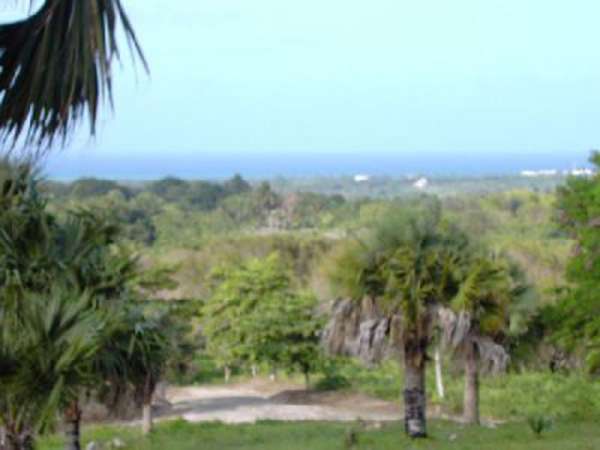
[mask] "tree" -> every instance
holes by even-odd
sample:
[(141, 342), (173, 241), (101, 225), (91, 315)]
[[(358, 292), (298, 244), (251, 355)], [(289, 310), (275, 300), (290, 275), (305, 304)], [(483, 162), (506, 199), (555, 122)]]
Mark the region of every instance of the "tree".
[(263, 260), (254, 259), (241, 263), (222, 267), (213, 274), (216, 285), (213, 294), (203, 307), (204, 330), (208, 351), (226, 367), (244, 363), (248, 364), (267, 363), (274, 367), (282, 367), (291, 371), (300, 370), (308, 379), (308, 374), (316, 369), (319, 361), (319, 344), (318, 333), (322, 324), (316, 313), (316, 299), (308, 293), (300, 292), (293, 288), (289, 274), (282, 266), (281, 261), (277, 254), (273, 254)]
[(119, 55), (117, 33), (122, 31), (133, 55), (146, 64), (135, 34), (120, 0), (44, 0), (39, 10), (25, 20), (0, 26), (0, 46), (3, 50), (0, 56), (0, 142), (12, 141), (15, 145), (21, 137), (26, 143), (47, 149), (58, 137), (64, 143), (76, 125), (87, 116), (90, 124), (90, 133), (94, 134), (100, 104), (108, 99), (112, 103), (111, 71), (114, 61)]
[(70, 189), (71, 195), (77, 198), (84, 199), (106, 195), (112, 191), (116, 191), (121, 193), (125, 199), (132, 197), (132, 190), (114, 181), (92, 178), (81, 178), (70, 184)]
[(410, 437), (426, 437), (426, 414), (425, 369), (428, 358), (427, 352), (432, 336), (432, 327), (437, 308), (455, 296), (458, 291), (458, 282), (455, 272), (467, 244), (466, 238), (459, 231), (442, 220), (439, 205), (435, 203), (419, 208), (410, 208), (390, 213), (367, 232), (366, 238), (350, 240), (335, 258), (333, 269), (329, 275), (332, 284), (338, 293), (360, 301), (366, 296), (373, 300), (382, 314), (390, 317), (391, 322), (402, 324), (392, 331), (392, 339), (403, 351), (405, 377), (404, 381), (405, 429)]
[[(12, 349), (23, 352), (6, 358), (14, 362), (0, 372), (0, 384), (26, 379), (24, 374), (15, 380), (15, 371), (48, 370), (49, 381), (42, 391), (33, 380), (23, 386), (0, 390), (0, 413), (10, 433), (27, 438), (19, 439), (23, 444), (32, 440), (35, 431), (48, 421), (53, 412), (60, 408), (70, 431), (66, 448), (79, 449), (79, 394), (86, 390), (96, 394), (107, 381), (116, 381), (115, 385), (126, 385), (131, 379), (127, 374), (134, 373), (134, 357), (111, 351), (122, 346), (122, 336), (130, 339), (144, 323), (131, 321), (123, 312), (130, 311), (136, 295), (137, 259), (118, 245), (118, 228), (88, 211), (69, 212), (64, 220), (59, 220), (47, 210), (46, 203), (37, 190), (37, 181), (29, 165), (0, 164), (0, 204), (3, 208), (0, 218), (0, 330), (8, 330), (4, 336), (4, 353)], [(23, 350), (17, 333), (9, 333), (10, 329), (31, 331), (34, 344)], [(163, 362), (153, 358), (151, 366), (146, 352), (141, 352), (142, 369), (155, 375), (155, 366)], [(77, 347), (71, 348), (67, 338), (78, 338), (72, 344), (84, 347), (84, 339), (91, 336), (87, 353)], [(110, 313), (110, 326), (101, 326), (97, 322)], [(39, 306), (41, 300), (59, 296), (58, 300)], [(77, 309), (80, 297), (87, 299), (84, 307)], [(35, 344), (43, 354), (36, 354), (30, 349)], [(56, 390), (46, 388), (56, 382)], [(19, 402), (12, 396), (19, 391)], [(60, 335), (63, 325), (66, 338)], [(60, 373), (51, 372), (56, 365)], [(69, 377), (59, 378), (71, 370)], [(38, 358), (30, 361), (28, 355)]]
[(97, 360), (96, 370), (111, 381), (109, 390), (113, 393), (124, 394), (128, 391), (133, 392), (135, 398), (142, 407), (142, 427), (144, 434), (151, 433), (153, 425), (152, 400), (157, 385), (166, 369), (171, 353), (176, 349), (169, 337), (172, 325), (167, 315), (151, 316), (143, 312), (140, 307), (131, 306), (124, 312), (117, 316), (117, 326), (105, 351)]
[(597, 314), (600, 309), (600, 300), (596, 294), (600, 288), (600, 260), (597, 256), (600, 249), (600, 172), (600, 152), (593, 152), (590, 158), (596, 169), (596, 174), (589, 177), (570, 177), (566, 184), (558, 189), (556, 207), (558, 224), (575, 242), (574, 250), (567, 265), (567, 280), (569, 284), (563, 291), (560, 301), (554, 306), (547, 308), (546, 315), (550, 325), (552, 341), (570, 353), (581, 355), (585, 366), (589, 372), (598, 372), (600, 368), (600, 321)]
[(463, 269), (462, 279), (458, 293), (449, 305), (456, 315), (451, 315), (451, 320), (445, 321), (447, 339), (459, 352), (464, 363), (465, 384), (463, 410), (465, 423), (478, 424), (480, 420), (479, 409), (479, 380), (480, 362), (482, 355), (496, 351), (500, 356), (499, 364), (505, 362), (505, 351), (494, 343), (508, 328), (511, 303), (516, 295), (522, 295), (526, 288), (515, 284), (508, 261), (499, 258), (479, 254), (467, 263)]
[(107, 318), (90, 308), (90, 299), (87, 295), (79, 296), (59, 289), (47, 296), (28, 292), (19, 306), (18, 314), (11, 314), (3, 307), (0, 312), (0, 423), (6, 427), (8, 450), (32, 450), (35, 433), (52, 426), (57, 411), (63, 411), (68, 425), (66, 429), (68, 449), (79, 449), (79, 413), (73, 407), (83, 386), (92, 387), (94, 378), (92, 368), (92, 361), (104, 338)]

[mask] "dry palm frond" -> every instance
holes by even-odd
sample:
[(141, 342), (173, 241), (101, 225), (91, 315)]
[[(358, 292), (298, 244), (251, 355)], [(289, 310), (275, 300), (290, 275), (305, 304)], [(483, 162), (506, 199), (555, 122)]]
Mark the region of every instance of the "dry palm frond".
[(25, 20), (0, 26), (0, 142), (9, 142), (14, 146), (21, 137), (25, 145), (46, 149), (58, 138), (64, 143), (75, 126), (85, 117), (89, 118), (91, 135), (95, 133), (99, 104), (104, 100), (112, 101), (111, 65), (119, 56), (116, 31), (121, 28), (134, 57), (138, 57), (147, 66), (133, 29), (123, 8), (120, 0), (45, 0), (41, 8)]

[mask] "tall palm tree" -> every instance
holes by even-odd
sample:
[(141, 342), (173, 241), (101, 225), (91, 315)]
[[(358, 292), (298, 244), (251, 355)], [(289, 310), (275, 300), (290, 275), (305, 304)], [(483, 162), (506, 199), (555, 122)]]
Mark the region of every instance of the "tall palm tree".
[(400, 339), (403, 347), (405, 379), (404, 394), (405, 416), (405, 426), (408, 436), (419, 437), (426, 435), (426, 410), (425, 369), (428, 359), (427, 350), (431, 342), (433, 323), (438, 306), (448, 301), (457, 288), (457, 282), (452, 275), (459, 256), (460, 247), (451, 234), (445, 234), (435, 222), (426, 226), (414, 222), (409, 225), (409, 232), (406, 240), (384, 263), (381, 268), (381, 275), (386, 282), (384, 292), (385, 306), (394, 310), (401, 317)]
[(22, 21), (0, 25), (0, 142), (11, 142), (16, 145), (22, 137), (24, 144), (46, 149), (58, 138), (64, 142), (74, 128), (82, 119), (87, 118), (90, 124), (90, 132), (94, 135), (99, 105), (106, 100), (112, 104), (112, 66), (119, 53), (117, 34), (121, 28), (134, 57), (138, 57), (146, 68), (146, 63), (134, 31), (120, 0), (42, 0), (41, 8), (38, 1), (30, 0), (31, 8), (40, 7), (32, 15)]
[(391, 323), (400, 324), (399, 329), (391, 329), (393, 343), (403, 351), (404, 377), (405, 432), (412, 437), (423, 437), (427, 435), (426, 416), (425, 368), (428, 359), (427, 350), (431, 342), (433, 324), (438, 306), (446, 303), (458, 293), (458, 282), (454, 276), (467, 242), (463, 234), (442, 220), (439, 208), (436, 204), (424, 209), (408, 209), (393, 213), (377, 224), (364, 239), (352, 241), (336, 257), (329, 279), (342, 295), (361, 300), (366, 296), (372, 299), (382, 313), (391, 319)]

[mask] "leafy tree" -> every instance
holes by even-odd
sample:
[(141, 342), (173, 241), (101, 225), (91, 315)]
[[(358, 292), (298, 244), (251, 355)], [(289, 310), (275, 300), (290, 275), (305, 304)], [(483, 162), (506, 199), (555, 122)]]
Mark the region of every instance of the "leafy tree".
[(236, 195), (248, 192), (252, 190), (251, 185), (245, 180), (244, 180), (240, 174), (235, 174), (231, 179), (226, 181), (223, 186), (225, 191), (227, 195)]
[[(600, 249), (600, 174), (596, 173), (593, 177), (571, 177), (564, 186), (560, 187), (557, 192), (557, 222), (575, 240), (576, 245), (567, 267), (567, 280), (571, 283), (562, 299), (546, 313), (553, 327), (553, 340), (568, 351), (580, 354), (584, 359), (588, 370), (593, 372), (600, 370), (600, 321), (598, 313), (600, 309), (600, 300), (596, 294), (600, 286), (600, 260), (597, 256)], [(593, 152), (590, 158), (596, 169), (600, 168), (600, 152)]]
[(132, 196), (131, 190), (126, 187), (121, 185), (114, 181), (92, 178), (81, 178), (70, 184), (70, 188), (72, 195), (77, 198), (87, 198), (105, 195), (113, 191), (121, 192), (126, 199)]
[(222, 267), (214, 273), (214, 279), (217, 284), (213, 294), (203, 307), (204, 327), (203, 331), (207, 342), (208, 351), (224, 365), (265, 363), (290, 370), (299, 370), (306, 375), (317, 368), (318, 356), (318, 332), (321, 327), (321, 321), (315, 316), (316, 302), (315, 298), (292, 288), (289, 274), (281, 266), (281, 261), (275, 253), (263, 260), (252, 259), (244, 263)]

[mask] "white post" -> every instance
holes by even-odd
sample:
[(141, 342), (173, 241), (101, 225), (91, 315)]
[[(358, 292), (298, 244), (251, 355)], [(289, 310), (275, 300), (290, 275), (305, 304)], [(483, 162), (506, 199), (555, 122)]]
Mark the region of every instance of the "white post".
[(442, 363), (439, 345), (435, 347), (434, 355), (435, 369), (436, 388), (438, 396), (441, 400), (445, 398), (445, 394), (443, 382)]
[(144, 435), (148, 434), (152, 431), (153, 423), (152, 405), (151, 402), (145, 402), (143, 406), (143, 412), (142, 410), (143, 415), (142, 420), (142, 430)]

